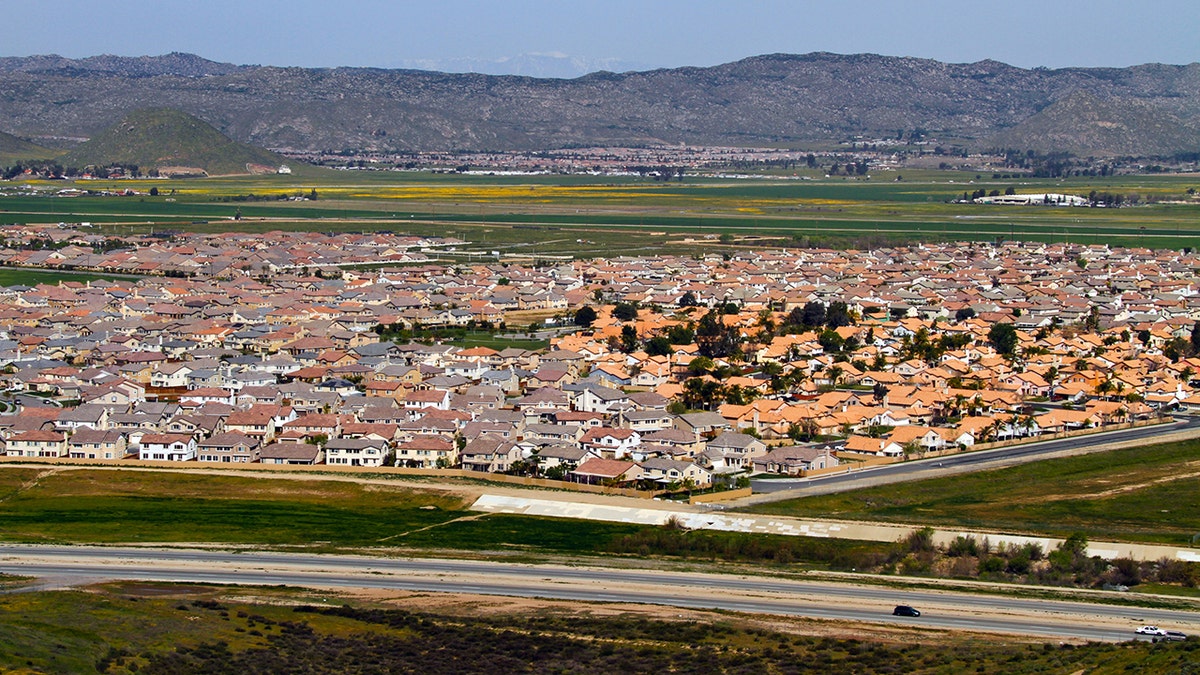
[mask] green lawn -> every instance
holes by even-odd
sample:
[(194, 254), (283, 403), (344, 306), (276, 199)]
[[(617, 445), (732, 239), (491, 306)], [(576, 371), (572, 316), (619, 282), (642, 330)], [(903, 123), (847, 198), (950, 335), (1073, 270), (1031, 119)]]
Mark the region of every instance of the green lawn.
[(1004, 469), (874, 487), (835, 494), (802, 498), (757, 506), (750, 510), (759, 513), (908, 523), (957, 528), (1065, 536), (1079, 531), (1094, 539), (1189, 545), (1192, 536), (1200, 532), (1200, 440), (1127, 449), (1069, 458), (1046, 460)]

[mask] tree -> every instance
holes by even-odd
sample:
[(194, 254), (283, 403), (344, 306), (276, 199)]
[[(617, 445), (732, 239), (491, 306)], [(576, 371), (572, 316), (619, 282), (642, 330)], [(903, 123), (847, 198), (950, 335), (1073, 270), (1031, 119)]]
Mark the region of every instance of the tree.
[(158, 196), (159, 194), (158, 188), (155, 186), (156, 187), (151, 187), (149, 194), (151, 196)]
[(706, 373), (712, 370), (715, 366), (713, 359), (705, 356), (699, 356), (694, 358), (688, 363), (687, 368), (689, 372), (697, 375)]
[(992, 326), (988, 333), (988, 341), (996, 352), (1006, 357), (1012, 357), (1015, 353), (1018, 342), (1018, 337), (1016, 329), (1012, 324), (1006, 323), (997, 323)]
[(854, 323), (847, 304), (842, 301), (832, 301), (826, 310), (825, 321), (825, 325), (834, 329), (845, 326), (848, 326)]
[(845, 343), (845, 341), (837, 331), (830, 329), (826, 329), (819, 334), (818, 338), (818, 342), (826, 352), (837, 352), (841, 351)]
[(636, 328), (633, 325), (627, 324), (622, 327), (620, 342), (621, 352), (630, 353), (636, 350), (640, 344)]
[(840, 366), (834, 365), (827, 369), (826, 374), (827, 377), (833, 386), (836, 387), (845, 371)]
[(576, 311), (574, 318), (575, 325), (586, 328), (591, 326), (597, 318), (597, 312), (591, 307), (585, 305)]
[(690, 344), (694, 341), (695, 335), (694, 331), (687, 325), (677, 324), (668, 329), (666, 337), (669, 343), (673, 345), (685, 345)]
[(678, 302), (680, 307), (693, 307), (698, 305), (698, 300), (695, 294), (689, 290), (684, 293), (680, 298)]
[(788, 323), (799, 326), (812, 328), (825, 324), (826, 312), (825, 305), (817, 301), (809, 301), (801, 308), (795, 308), (788, 314)]
[(709, 311), (700, 321), (695, 332), (695, 338), (700, 354), (714, 358), (726, 357), (740, 354), (740, 337), (735, 329), (725, 325), (718, 311), (714, 309)]
[(628, 321), (635, 320), (638, 315), (637, 305), (629, 302), (623, 302), (615, 305), (612, 311), (612, 316), (621, 321)]
[(665, 336), (655, 336), (648, 341), (646, 345), (646, 351), (649, 356), (664, 356), (672, 354), (675, 351), (670, 342)]
[(968, 306), (958, 309), (955, 314), (955, 322), (960, 322), (975, 317), (976, 313), (974, 309)]

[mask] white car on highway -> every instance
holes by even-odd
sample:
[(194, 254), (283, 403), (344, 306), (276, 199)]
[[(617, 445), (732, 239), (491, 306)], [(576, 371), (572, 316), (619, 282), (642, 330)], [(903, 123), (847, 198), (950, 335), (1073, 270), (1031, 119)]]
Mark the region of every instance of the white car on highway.
[(1141, 635), (1158, 636), (1166, 636), (1166, 631), (1156, 626), (1150, 625), (1143, 625), (1135, 630), (1136, 633)]

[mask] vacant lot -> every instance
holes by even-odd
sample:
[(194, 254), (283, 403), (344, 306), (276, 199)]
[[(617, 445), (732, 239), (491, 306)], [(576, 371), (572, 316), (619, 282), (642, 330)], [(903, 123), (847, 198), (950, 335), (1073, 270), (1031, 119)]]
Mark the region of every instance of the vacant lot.
[(1095, 539), (1163, 543), (1186, 546), (1200, 530), (1200, 442), (1193, 441), (1136, 448), (1069, 458), (1043, 461), (1005, 469), (870, 488), (837, 494), (797, 499), (754, 507), (754, 512), (803, 516), (925, 524), (944, 527), (1065, 536), (1080, 531)]

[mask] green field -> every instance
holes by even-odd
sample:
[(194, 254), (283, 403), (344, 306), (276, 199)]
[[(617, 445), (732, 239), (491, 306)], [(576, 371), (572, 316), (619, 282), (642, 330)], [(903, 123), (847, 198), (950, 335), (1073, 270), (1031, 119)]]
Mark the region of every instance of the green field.
[(0, 526), (0, 541), (97, 544), (198, 542), (347, 551), (386, 549), (418, 551), (455, 550), (484, 554), (665, 556), (684, 559), (792, 563), (819, 568), (851, 569), (894, 551), (895, 544), (712, 532), (690, 532), (638, 525), (470, 512), (465, 499), (441, 492), (383, 483), (366, 484), (331, 480), (299, 480), (138, 471), (75, 470), (50, 473), (34, 468), (0, 468), (0, 502), (5, 514)]
[(20, 269), (0, 267), (0, 286), (26, 285), (33, 286), (40, 284), (56, 284), (63, 281), (85, 282), (89, 281), (122, 279), (135, 280), (141, 278), (136, 276), (117, 274), (113, 275), (51, 270)]
[(809, 497), (756, 506), (752, 510), (757, 513), (921, 524), (942, 527), (1018, 533), (1033, 533), (1064, 537), (1079, 531), (1096, 540), (1146, 542), (1188, 546), (1193, 536), (1200, 533), (1200, 442), (1194, 441), (1119, 450), (1068, 458), (1046, 460), (1004, 469), (888, 485), (829, 495)]
[[(52, 198), (8, 195), (0, 198), (0, 223), (95, 223), (99, 231), (118, 234), (166, 229), (206, 232), (299, 229), (323, 231), (395, 231), (421, 235), (453, 235), (472, 241), (471, 250), (544, 255), (604, 255), (616, 250), (633, 253), (692, 253), (717, 247), (716, 241), (684, 242), (689, 235), (756, 237), (735, 244), (758, 246), (769, 244), (848, 246), (917, 241), (1021, 239), (1176, 248), (1196, 245), (1200, 230), (1200, 203), (1172, 204), (1146, 201), (1188, 201), (1186, 190), (1200, 186), (1200, 176), (1162, 175), (1064, 179), (979, 179), (961, 172), (909, 171), (901, 182), (884, 173), (875, 181), (835, 178), (801, 181), (772, 178), (720, 179), (690, 176), (683, 182), (660, 183), (635, 177), (552, 176), (486, 176), (408, 172), (321, 171), (318, 177), (273, 176), (179, 180), (79, 181), (80, 189), (159, 189), (160, 196)], [(1092, 191), (1137, 195), (1143, 205), (1114, 209), (985, 206), (945, 202), (979, 188), (1003, 192), (1009, 186), (1021, 193), (1060, 192), (1085, 195)], [(316, 190), (318, 201), (277, 201), (274, 197), (307, 195)], [(47, 190), (65, 187), (61, 181), (34, 185)], [(252, 194), (267, 201), (232, 201)], [(243, 221), (231, 220), (240, 211)]]

